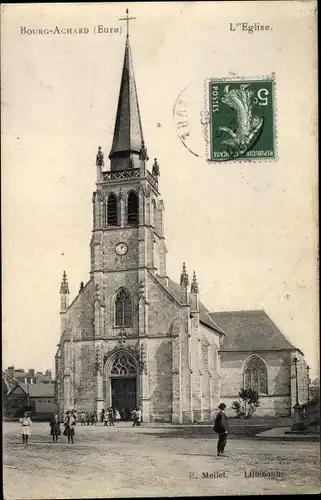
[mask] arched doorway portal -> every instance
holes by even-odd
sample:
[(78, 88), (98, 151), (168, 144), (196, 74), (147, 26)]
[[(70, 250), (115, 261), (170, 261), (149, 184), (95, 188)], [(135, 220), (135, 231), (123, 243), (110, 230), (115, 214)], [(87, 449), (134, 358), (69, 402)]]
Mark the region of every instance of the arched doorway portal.
[(119, 410), (122, 419), (125, 420), (130, 419), (131, 412), (137, 407), (137, 364), (135, 358), (130, 353), (125, 350), (119, 350), (113, 357), (109, 366), (110, 396), (110, 402), (112, 407)]

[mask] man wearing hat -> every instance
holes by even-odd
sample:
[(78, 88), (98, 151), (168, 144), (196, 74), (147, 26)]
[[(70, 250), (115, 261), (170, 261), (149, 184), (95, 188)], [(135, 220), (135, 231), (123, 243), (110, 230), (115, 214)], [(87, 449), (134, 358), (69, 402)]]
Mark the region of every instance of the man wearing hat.
[(224, 451), (226, 444), (227, 440), (228, 428), (228, 419), (224, 411), (227, 406), (222, 402), (219, 406), (219, 410), (220, 410), (216, 416), (213, 429), (218, 435), (217, 452), (217, 456), (224, 456)]

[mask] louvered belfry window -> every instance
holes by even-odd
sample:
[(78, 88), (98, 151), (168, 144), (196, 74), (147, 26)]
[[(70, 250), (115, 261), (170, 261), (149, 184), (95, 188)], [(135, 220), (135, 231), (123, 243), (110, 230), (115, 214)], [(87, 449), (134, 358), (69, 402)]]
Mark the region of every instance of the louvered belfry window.
[(246, 364), (244, 371), (244, 388), (251, 388), (263, 394), (268, 394), (268, 385), (267, 370), (266, 365), (262, 359), (257, 356), (252, 356)]
[(117, 200), (116, 196), (112, 193), (111, 193), (108, 198), (107, 205), (107, 226), (117, 226)]
[(122, 290), (117, 293), (115, 304), (115, 326), (123, 327), (132, 326), (132, 306), (130, 296), (126, 290)]
[(138, 195), (133, 191), (131, 191), (128, 196), (127, 203), (127, 217), (128, 225), (138, 225), (139, 219), (139, 202)]

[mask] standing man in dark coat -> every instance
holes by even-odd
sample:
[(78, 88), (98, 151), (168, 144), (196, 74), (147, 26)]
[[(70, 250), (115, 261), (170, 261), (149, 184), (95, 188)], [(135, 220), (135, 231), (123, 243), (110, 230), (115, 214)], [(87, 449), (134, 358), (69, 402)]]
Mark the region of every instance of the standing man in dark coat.
[(61, 422), (60, 421), (57, 412), (55, 412), (52, 418), (49, 423), (51, 430), (50, 434), (51, 434), (53, 443), (54, 442), (57, 442), (58, 440), (59, 435), (61, 434), (60, 425)]
[(222, 402), (219, 406), (220, 410), (216, 416), (213, 429), (218, 435), (217, 452), (217, 456), (224, 456), (224, 450), (226, 445), (228, 432), (228, 419), (224, 411), (227, 406)]

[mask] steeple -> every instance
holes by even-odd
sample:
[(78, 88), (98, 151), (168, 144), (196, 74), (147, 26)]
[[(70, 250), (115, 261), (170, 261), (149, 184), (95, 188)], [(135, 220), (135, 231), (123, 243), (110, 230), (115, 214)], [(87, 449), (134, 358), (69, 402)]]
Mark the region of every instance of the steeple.
[[(109, 156), (111, 160), (111, 170), (124, 170), (134, 166), (138, 167), (139, 156), (142, 146), (144, 143), (141, 120), (134, 74), (129, 37), (127, 32), (123, 66), (116, 118), (112, 147)], [(128, 23), (128, 11), (127, 13), (127, 25)]]

